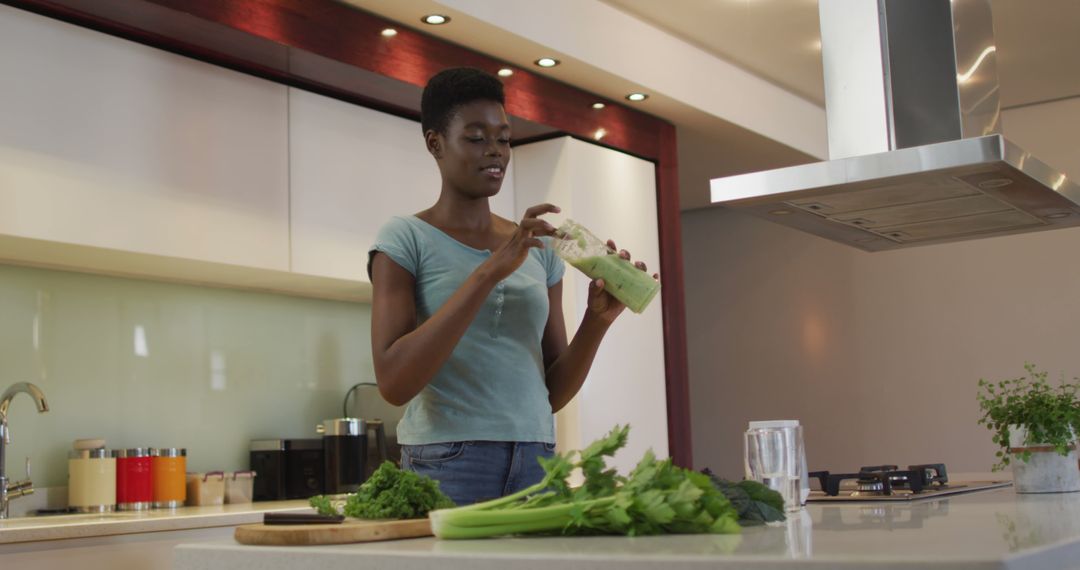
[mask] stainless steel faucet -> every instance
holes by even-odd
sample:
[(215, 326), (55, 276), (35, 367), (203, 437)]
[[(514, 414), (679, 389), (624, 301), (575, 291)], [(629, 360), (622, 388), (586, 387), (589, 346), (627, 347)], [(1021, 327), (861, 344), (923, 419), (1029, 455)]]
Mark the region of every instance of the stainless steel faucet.
[(6, 461), (6, 448), (10, 441), (10, 435), (7, 418), (8, 410), (12, 399), (19, 393), (25, 393), (34, 399), (39, 413), (43, 413), (49, 410), (44, 393), (36, 386), (30, 383), (20, 382), (12, 385), (6, 389), (0, 397), (0, 519), (5, 519), (9, 517), (10, 501), (33, 493), (33, 485), (30, 479), (29, 457), (26, 464), (26, 479), (12, 483), (8, 482), (5, 469)]

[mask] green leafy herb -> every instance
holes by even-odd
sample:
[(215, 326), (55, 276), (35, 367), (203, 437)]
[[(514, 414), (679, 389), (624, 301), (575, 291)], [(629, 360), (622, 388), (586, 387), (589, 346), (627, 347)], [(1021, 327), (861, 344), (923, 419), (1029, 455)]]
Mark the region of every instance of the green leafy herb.
[(748, 526), (759, 525), (764, 523), (785, 520), (782, 496), (776, 491), (756, 481), (745, 480), (734, 482), (722, 479), (712, 473), (708, 468), (702, 472), (709, 477), (714, 485), (726, 496), (738, 513), (738, 521), (741, 526)]
[[(651, 451), (647, 452), (632, 472), (625, 478), (606, 466), (605, 460), (626, 444), (629, 427), (616, 427), (609, 434), (577, 453), (577, 461), (573, 461), (574, 452), (539, 459), (546, 475), (541, 482), (512, 495), (468, 506), (431, 512), (433, 531), (437, 537), (459, 539), (533, 533), (575, 535), (604, 534), (644, 535), (666, 533), (738, 533), (737, 513), (728, 500), (705, 475), (673, 465), (669, 459), (657, 460)], [(574, 468), (581, 468), (585, 478), (585, 484), (575, 490), (568, 487), (567, 478)]]
[(448, 497), (439, 490), (437, 482), (427, 477), (411, 472), (401, 470), (392, 462), (386, 461), (358, 488), (357, 493), (349, 495), (339, 509), (328, 497), (320, 496), (312, 497), (309, 502), (321, 514), (343, 514), (350, 517), (365, 519), (408, 519), (425, 517), (431, 510), (451, 508), (455, 505)]
[(309, 499), (310, 506), (316, 509), (319, 514), (326, 515), (337, 515), (341, 514), (337, 508), (331, 502), (330, 498), (320, 495), (318, 496), (314, 496)]
[(1063, 375), (1058, 387), (1052, 387), (1047, 381), (1048, 372), (1038, 372), (1034, 364), (1026, 363), (1024, 367), (1030, 377), (1003, 380), (995, 383), (980, 378), (977, 399), (983, 414), (978, 423), (987, 427), (993, 434), (992, 440), (1002, 448), (996, 454), (998, 461), (992, 468), (995, 472), (1010, 464), (1013, 454), (1026, 463), (1030, 458), (1031, 450), (1020, 450), (1014, 453), (1009, 448), (1011, 426), (1021, 426), (1027, 430), (1026, 444), (1037, 444), (1050, 445), (1061, 455), (1067, 455), (1080, 429), (1080, 383), (1065, 383)]

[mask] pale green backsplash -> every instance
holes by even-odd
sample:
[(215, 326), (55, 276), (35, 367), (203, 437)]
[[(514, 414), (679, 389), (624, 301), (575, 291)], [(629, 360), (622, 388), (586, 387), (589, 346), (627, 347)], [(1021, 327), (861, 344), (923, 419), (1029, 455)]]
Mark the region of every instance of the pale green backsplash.
[[(19, 394), (8, 413), (13, 442), (8, 449), (8, 477), (23, 478), (23, 457), (31, 456), (36, 486), (67, 485), (67, 453), (74, 438), (105, 437), (108, 447), (187, 447), (189, 471), (247, 469), (249, 439), (316, 436), (314, 428), (322, 419), (340, 416), (343, 393), (354, 383), (373, 381), (370, 347), (370, 305), (366, 305), (0, 265), (0, 390), (17, 381), (33, 382), (45, 392), (51, 411), (38, 415), (30, 398)], [(361, 409), (390, 409), (385, 403), (374, 403), (375, 390), (366, 388)]]

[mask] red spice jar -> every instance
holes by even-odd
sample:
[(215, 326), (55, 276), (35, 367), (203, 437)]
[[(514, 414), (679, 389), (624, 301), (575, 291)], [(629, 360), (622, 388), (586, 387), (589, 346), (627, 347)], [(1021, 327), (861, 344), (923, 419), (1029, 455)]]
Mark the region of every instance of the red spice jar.
[(152, 460), (149, 448), (131, 448), (114, 450), (113, 455), (116, 459), (116, 494), (117, 506), (119, 510), (146, 510), (151, 508), (153, 503), (153, 491)]

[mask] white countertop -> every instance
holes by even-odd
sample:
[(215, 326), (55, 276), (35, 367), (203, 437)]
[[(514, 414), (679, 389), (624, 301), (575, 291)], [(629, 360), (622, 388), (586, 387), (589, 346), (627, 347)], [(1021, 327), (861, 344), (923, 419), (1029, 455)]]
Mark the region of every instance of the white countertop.
[(311, 511), (307, 500), (292, 500), (196, 507), (185, 507), (174, 509), (153, 509), (148, 511), (36, 516), (0, 520), (0, 544), (127, 534), (228, 526), (261, 522), (263, 513), (281, 511)]
[(740, 536), (691, 535), (646, 537), (544, 537), (454, 541), (429, 538), (376, 543), (309, 547), (248, 547), (229, 541), (181, 545), (174, 552), (174, 570), (210, 570), (238, 568), (344, 570), (383, 568), (429, 570), (437, 564), (440, 570), (550, 570), (557, 567), (575, 570), (741, 568), (837, 567), (886, 569), (935, 568), (964, 570), (1017, 568), (1034, 569), (1080, 568), (1080, 493), (1043, 495), (1017, 495), (1012, 487), (913, 503), (812, 503), (798, 516), (776, 526), (747, 528)]

